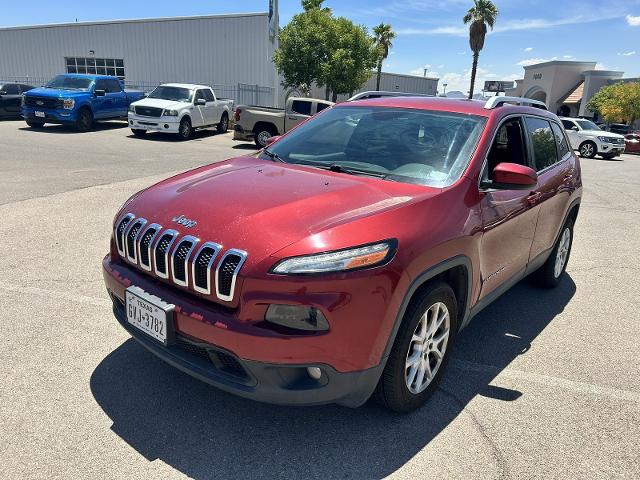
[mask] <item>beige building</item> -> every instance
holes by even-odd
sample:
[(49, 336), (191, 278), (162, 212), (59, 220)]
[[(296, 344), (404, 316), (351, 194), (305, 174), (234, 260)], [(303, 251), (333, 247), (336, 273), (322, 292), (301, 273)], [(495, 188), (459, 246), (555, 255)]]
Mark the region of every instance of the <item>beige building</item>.
[(524, 79), (516, 81), (516, 87), (506, 91), (504, 95), (519, 96), (539, 100), (545, 102), (547, 108), (561, 116), (594, 118), (594, 113), (587, 109), (588, 101), (604, 86), (621, 80), (624, 72), (601, 70), (596, 70), (596, 62), (552, 61), (524, 67), (525, 73)]

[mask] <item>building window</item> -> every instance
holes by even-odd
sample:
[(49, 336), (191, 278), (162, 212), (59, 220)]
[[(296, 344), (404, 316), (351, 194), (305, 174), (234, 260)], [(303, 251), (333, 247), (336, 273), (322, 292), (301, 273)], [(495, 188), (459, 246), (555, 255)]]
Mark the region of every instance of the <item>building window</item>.
[(95, 74), (116, 76), (123, 81), (125, 77), (124, 61), (122, 59), (85, 57), (65, 57), (67, 74), (68, 73)]

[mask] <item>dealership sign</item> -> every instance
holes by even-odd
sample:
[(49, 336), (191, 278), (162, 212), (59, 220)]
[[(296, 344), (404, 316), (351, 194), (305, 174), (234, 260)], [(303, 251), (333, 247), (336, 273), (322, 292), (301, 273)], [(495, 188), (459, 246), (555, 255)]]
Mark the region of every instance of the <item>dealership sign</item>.
[(514, 88), (515, 83), (512, 81), (485, 81), (484, 90), (486, 92), (505, 92), (506, 89)]

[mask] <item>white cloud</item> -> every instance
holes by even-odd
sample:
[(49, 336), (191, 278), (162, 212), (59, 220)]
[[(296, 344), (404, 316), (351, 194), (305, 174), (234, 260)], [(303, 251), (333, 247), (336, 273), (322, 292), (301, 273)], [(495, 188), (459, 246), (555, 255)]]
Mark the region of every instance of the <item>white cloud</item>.
[(619, 56), (631, 56), (636, 54), (638, 52), (634, 51), (631, 51), (627, 52), (623, 52), (616, 54)]
[(444, 66), (442, 63), (440, 66), (439, 64), (436, 68), (440, 69), (444, 68)]
[(606, 70), (608, 69), (606, 65), (601, 63), (597, 63), (595, 67), (596, 70)]
[(523, 51), (526, 52), (530, 52), (534, 49), (531, 47), (526, 47), (528, 48), (524, 48)]
[(515, 65), (526, 67), (525, 66), (535, 65), (533, 64), (543, 63), (555, 60), (558, 58), (554, 57), (550, 59), (542, 58), (531, 58), (522, 60)]
[(564, 55), (562, 58), (568, 60), (576, 58), (572, 55)]
[(633, 16), (629, 14), (627, 15), (626, 16), (626, 20), (629, 26), (640, 26), (640, 16)]
[(416, 68), (410, 71), (409, 74), (413, 75), (422, 76), (424, 75), (424, 70), (426, 67), (427, 71), (427, 75), (430, 76), (434, 73), (428, 71), (431, 67), (431, 65), (424, 65), (424, 66)]
[[(469, 89), (471, 74), (471, 68), (465, 69), (462, 73), (456, 72), (449, 72), (440, 77), (439, 88), (441, 92), (444, 92), (444, 84), (448, 84), (446, 88), (447, 92), (459, 91), (466, 95)], [(484, 85), (485, 80), (490, 80), (513, 81), (517, 79), (521, 79), (522, 75), (515, 74), (503, 75), (492, 72), (482, 67), (478, 67), (476, 74), (475, 92), (480, 92)]]

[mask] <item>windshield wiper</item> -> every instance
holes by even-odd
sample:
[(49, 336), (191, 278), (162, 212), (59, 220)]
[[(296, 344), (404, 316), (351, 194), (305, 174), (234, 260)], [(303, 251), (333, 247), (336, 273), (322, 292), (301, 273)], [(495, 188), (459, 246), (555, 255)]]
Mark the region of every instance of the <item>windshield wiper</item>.
[(274, 152), (272, 152), (267, 149), (263, 149), (263, 153), (267, 155), (272, 161), (277, 162), (283, 163), (287, 163), (284, 159)]
[(311, 162), (294, 162), (294, 163), (318, 168), (327, 170), (339, 173), (344, 173), (354, 175), (364, 175), (379, 178), (386, 178), (387, 174), (381, 172), (377, 172), (369, 170), (349, 167), (344, 167), (338, 164), (326, 164)]

